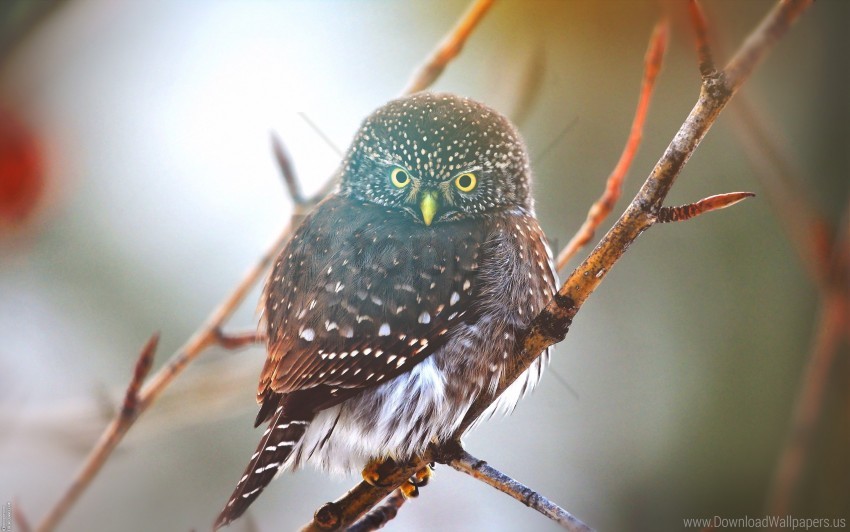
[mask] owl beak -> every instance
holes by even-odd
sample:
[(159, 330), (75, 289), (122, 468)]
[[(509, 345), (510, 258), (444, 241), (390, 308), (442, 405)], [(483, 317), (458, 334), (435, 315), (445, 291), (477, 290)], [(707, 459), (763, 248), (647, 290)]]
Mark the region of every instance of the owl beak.
[(434, 217), (437, 212), (439, 207), (437, 191), (426, 191), (421, 194), (420, 207), (425, 225), (430, 226)]

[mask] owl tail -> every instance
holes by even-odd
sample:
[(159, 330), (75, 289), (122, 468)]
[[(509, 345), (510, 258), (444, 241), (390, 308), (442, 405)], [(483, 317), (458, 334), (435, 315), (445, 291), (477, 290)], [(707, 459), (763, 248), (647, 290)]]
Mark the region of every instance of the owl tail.
[(248, 465), (225, 507), (216, 520), (212, 530), (216, 530), (227, 525), (241, 516), (281, 469), (294, 448), (302, 437), (309, 425), (311, 419), (300, 419), (291, 415), (283, 407), (279, 407), (271, 417), (271, 421)]

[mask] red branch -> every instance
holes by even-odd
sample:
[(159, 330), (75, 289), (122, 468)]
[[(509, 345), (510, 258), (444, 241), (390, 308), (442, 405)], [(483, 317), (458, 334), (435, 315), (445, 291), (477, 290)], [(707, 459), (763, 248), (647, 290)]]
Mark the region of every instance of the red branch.
[(602, 195), (591, 207), (584, 223), (557, 257), (557, 269), (561, 270), (577, 252), (583, 248), (593, 237), (596, 230), (613, 209), (621, 195), (624, 180), (641, 143), (644, 125), (657, 76), (660, 71), (669, 36), (669, 23), (663, 20), (655, 26), (645, 58), (645, 64), (641, 90), (629, 137), (618, 162), (607, 179), (605, 189)]

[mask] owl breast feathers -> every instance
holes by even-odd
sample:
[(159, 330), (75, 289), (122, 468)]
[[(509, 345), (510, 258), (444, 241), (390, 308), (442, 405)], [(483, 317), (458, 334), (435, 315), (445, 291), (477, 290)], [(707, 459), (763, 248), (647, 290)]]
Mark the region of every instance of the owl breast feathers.
[[(557, 279), (546, 240), (534, 216), (529, 190), (530, 172), (526, 150), (514, 127), (500, 114), (474, 101), (447, 94), (421, 93), (388, 103), (365, 120), (341, 166), (340, 187), (307, 217), (276, 261), (265, 290), (264, 307), (269, 353), (259, 381), (258, 398), (262, 406), (256, 422), (270, 424), (217, 525), (224, 524), (239, 516), (280, 469), (310, 463), (331, 471), (348, 471), (376, 458), (406, 459), (423, 451), (429, 443), (451, 439), (474, 401), (493, 397), (506, 363), (518, 350), (516, 335), (552, 297)], [(521, 396), (538, 382), (548, 352), (497, 399), (489, 411), (512, 409)]]

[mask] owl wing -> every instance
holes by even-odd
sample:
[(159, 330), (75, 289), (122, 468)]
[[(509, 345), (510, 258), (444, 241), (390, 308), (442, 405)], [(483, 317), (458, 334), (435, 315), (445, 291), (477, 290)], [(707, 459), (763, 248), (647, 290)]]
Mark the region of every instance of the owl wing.
[(409, 370), (444, 344), (451, 336), (452, 327), (475, 319), (476, 277), (483, 229), (473, 224), (459, 223), (425, 229), (412, 224), (398, 213), (336, 197), (320, 205), (302, 225), (277, 260), (266, 288), (265, 313), (269, 334), (268, 357), (259, 382), (258, 396), (261, 400), (267, 393), (283, 394), (310, 389), (318, 408), (326, 408), (359, 390), (381, 383)]

